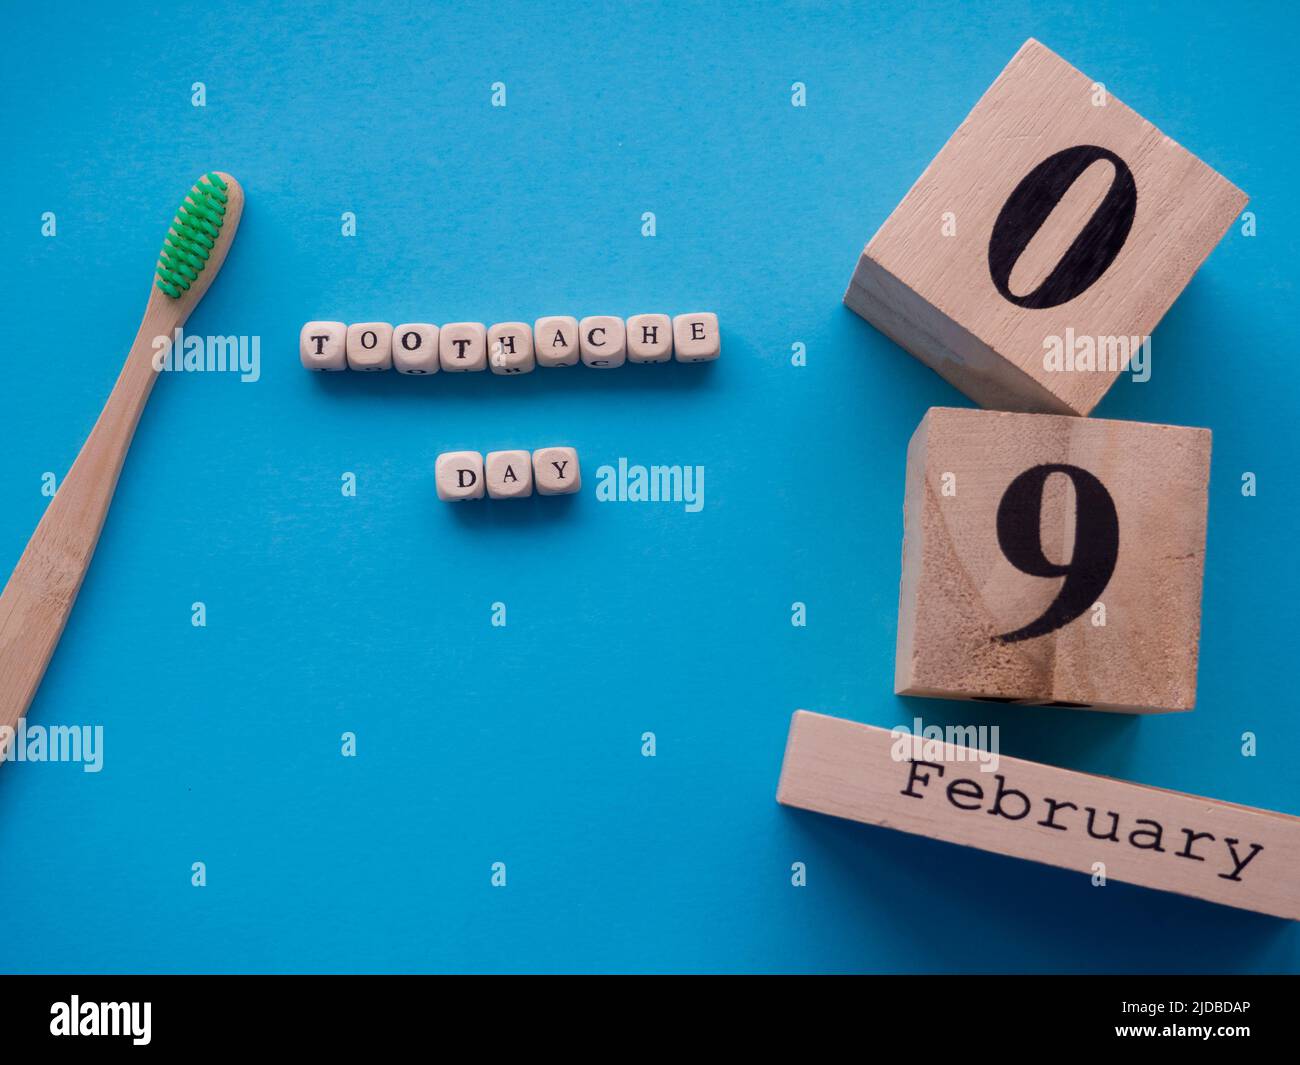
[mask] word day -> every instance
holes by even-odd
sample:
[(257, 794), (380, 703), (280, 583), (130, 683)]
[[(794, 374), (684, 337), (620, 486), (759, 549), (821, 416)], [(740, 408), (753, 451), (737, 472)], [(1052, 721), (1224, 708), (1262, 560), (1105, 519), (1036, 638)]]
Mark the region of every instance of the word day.
[(516, 450), (489, 452), (485, 459), (478, 451), (456, 451), (439, 454), (435, 466), (436, 495), (443, 501), (454, 502), (483, 498), (485, 492), (492, 499), (509, 499), (530, 497), (535, 489), (538, 495), (548, 496), (572, 494), (581, 489), (581, 474), (577, 452), (573, 447), (543, 447), (534, 451)]
[(531, 326), (525, 322), (498, 323), (489, 327), (477, 322), (458, 322), (440, 326), (428, 323), (392, 324), (374, 321), (349, 325), (340, 322), (316, 321), (305, 323), (300, 333), (300, 360), (306, 369), (324, 372), (376, 372), (394, 369), (403, 374), (426, 375), (440, 372), (480, 372), (489, 368), (496, 375), (516, 375), (531, 372), (536, 366), (559, 367), (581, 363), (592, 368), (614, 368), (630, 363), (710, 362), (720, 355), (720, 333), (716, 314), (700, 311), (671, 318), (664, 314), (641, 314), (625, 319), (612, 316), (592, 316), (581, 319), (563, 316), (540, 317)]

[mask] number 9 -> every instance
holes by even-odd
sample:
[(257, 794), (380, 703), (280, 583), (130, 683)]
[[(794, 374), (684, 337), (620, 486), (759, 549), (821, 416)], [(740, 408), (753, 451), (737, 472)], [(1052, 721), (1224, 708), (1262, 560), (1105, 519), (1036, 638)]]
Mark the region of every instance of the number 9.
[[(1099, 597), (1107, 585), (1117, 561), (1119, 542), (1118, 516), (1111, 496), (1100, 480), (1087, 470), (1069, 464), (1042, 464), (1024, 471), (1009, 484), (999, 504), (996, 520), (998, 543), (1004, 555), (1018, 570), (1036, 577), (1065, 577), (1054, 601), (1040, 617), (1016, 630), (993, 637), (996, 642), (1013, 643), (1045, 635), (1059, 629), (1085, 612)], [(1067, 564), (1052, 563), (1044, 553), (1041, 537), (1041, 509), (1043, 490), (1050, 474), (1061, 473), (1072, 479), (1075, 495), (1075, 528), (1073, 556)]]

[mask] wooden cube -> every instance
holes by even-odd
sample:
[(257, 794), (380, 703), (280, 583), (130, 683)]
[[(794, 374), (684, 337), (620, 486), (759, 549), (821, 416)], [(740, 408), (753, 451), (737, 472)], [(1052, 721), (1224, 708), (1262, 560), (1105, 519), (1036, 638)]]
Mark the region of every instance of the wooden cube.
[(485, 490), (484, 463), (482, 454), (475, 451), (454, 451), (440, 454), (435, 462), (435, 477), (437, 496), (444, 501), (460, 501), (483, 498)]
[(486, 486), (489, 497), (493, 499), (508, 499), (529, 497), (533, 491), (533, 475), (531, 454), (525, 450), (489, 452), (486, 458)]
[(532, 456), (535, 486), (539, 495), (549, 496), (576, 493), (581, 489), (581, 475), (577, 451), (571, 447), (548, 447), (535, 450)]
[(347, 333), (346, 350), (348, 364), (352, 370), (364, 372), (386, 371), (392, 369), (392, 327), (390, 323), (370, 322), (349, 325)]
[(392, 347), (394, 368), (400, 373), (424, 375), (438, 372), (440, 364), (439, 345), (439, 329), (437, 325), (425, 323), (400, 324), (394, 328)]
[(1211, 436), (1205, 429), (1059, 416), (933, 408), (923, 418), (908, 447), (895, 689), (899, 694), (1144, 712), (1188, 710), (1194, 707)]
[(347, 325), (341, 322), (316, 321), (305, 323), (300, 333), (300, 358), (303, 366), (309, 370), (325, 372), (341, 372), (348, 368), (346, 355), (347, 339)]
[(678, 362), (690, 363), (712, 361), (720, 355), (720, 332), (716, 314), (703, 312), (679, 315), (673, 318), (675, 356)]
[(451, 372), (477, 372), (487, 369), (487, 354), (486, 329), (482, 323), (467, 322), (445, 324), (441, 329), (439, 338), (440, 362), (443, 370)]
[(673, 332), (671, 320), (665, 314), (642, 314), (629, 317), (626, 324), (627, 358), (630, 363), (654, 363), (671, 361), (673, 354)]
[(494, 324), (488, 331), (487, 338), (490, 369), (495, 374), (512, 375), (530, 372), (535, 368), (533, 333), (528, 323), (516, 322)]
[(1243, 208), (1248, 198), (1239, 189), (1037, 41), (1027, 41), (866, 246), (845, 297), (846, 304), (983, 406), (997, 409), (1085, 414), (1092, 410)]
[(622, 366), (626, 360), (626, 331), (623, 319), (612, 316), (591, 316), (583, 319), (579, 326), (580, 355), (584, 365), (595, 368), (613, 368)]
[(567, 316), (549, 316), (537, 319), (534, 325), (535, 357), (538, 364), (545, 367), (552, 367), (576, 365), (579, 360), (579, 339), (577, 318)]

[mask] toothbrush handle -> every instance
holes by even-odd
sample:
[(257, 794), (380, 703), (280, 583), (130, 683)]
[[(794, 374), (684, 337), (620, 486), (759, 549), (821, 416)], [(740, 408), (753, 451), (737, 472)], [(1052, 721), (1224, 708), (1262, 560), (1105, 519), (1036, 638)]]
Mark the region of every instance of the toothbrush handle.
[[(158, 373), (153, 367), (154, 337), (171, 336), (180, 316), (157, 294), (151, 297), (143, 321), (122, 370), (92, 430), (33, 533), (0, 598), (0, 728), (14, 728), (27, 711), (64, 628), (98, 540), (135, 429)], [(0, 731), (0, 754), (9, 733)]]

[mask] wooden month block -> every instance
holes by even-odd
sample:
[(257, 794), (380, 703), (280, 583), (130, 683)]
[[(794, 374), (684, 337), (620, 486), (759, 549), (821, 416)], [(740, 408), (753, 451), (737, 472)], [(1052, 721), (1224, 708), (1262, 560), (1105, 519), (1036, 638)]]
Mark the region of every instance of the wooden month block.
[[(1088, 415), (1247, 203), (1245, 194), (1043, 45), (1032, 39), (1025, 43), (863, 250), (844, 302), (985, 408)], [(1080, 345), (1080, 367), (1071, 356), (1063, 369), (1061, 344)]]
[(534, 481), (538, 494), (547, 496), (576, 493), (581, 489), (581, 475), (577, 451), (571, 447), (548, 447), (535, 450), (532, 455)]
[(580, 358), (586, 366), (597, 368), (615, 368), (623, 365), (626, 360), (626, 328), (622, 318), (601, 315), (583, 318), (579, 326)]
[(1211, 434), (1204, 429), (1061, 416), (932, 407), (917, 428), (908, 447), (895, 689), (899, 694), (1144, 712), (1190, 710), (1195, 700)]
[(451, 372), (475, 372), (487, 369), (487, 350), (486, 329), (482, 323), (460, 322), (442, 325), (439, 338), (440, 361), (443, 370)]
[(532, 457), (526, 449), (489, 452), (486, 458), (486, 486), (489, 497), (493, 499), (504, 499), (523, 498), (532, 495), (533, 489)]
[(494, 324), (488, 331), (487, 338), (490, 368), (494, 374), (511, 375), (531, 372), (535, 366), (534, 347), (532, 327), (522, 321)]
[(348, 369), (346, 353), (348, 326), (343, 322), (315, 321), (306, 323), (300, 333), (300, 358), (303, 366), (309, 370), (327, 372), (339, 372)]
[(435, 479), (438, 498), (444, 501), (459, 501), (483, 498), (485, 490), (484, 465), (483, 455), (475, 451), (454, 451), (440, 454), (435, 462)]
[(777, 794), (781, 804), (1096, 875), (1102, 862), (1107, 878), (1300, 921), (1300, 818), (999, 755), (993, 764), (984, 751), (799, 710), (792, 718)]
[(439, 342), (439, 329), (437, 325), (425, 323), (409, 323), (396, 326), (393, 333), (392, 348), (394, 368), (400, 373), (423, 375), (437, 373), (440, 365)]
[(716, 314), (704, 312), (678, 315), (673, 320), (675, 356), (678, 362), (690, 363), (712, 361), (720, 356), (720, 333)]
[(392, 369), (392, 325), (388, 323), (372, 322), (351, 324), (347, 329), (346, 352), (348, 364), (352, 370), (364, 372), (386, 371)]
[(534, 325), (535, 357), (538, 364), (545, 367), (570, 366), (579, 362), (579, 339), (577, 318), (567, 316), (549, 316), (537, 319)]
[(665, 314), (643, 314), (628, 317), (626, 325), (627, 360), (633, 363), (654, 363), (671, 361), (673, 354), (673, 329), (671, 320)]

